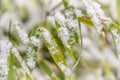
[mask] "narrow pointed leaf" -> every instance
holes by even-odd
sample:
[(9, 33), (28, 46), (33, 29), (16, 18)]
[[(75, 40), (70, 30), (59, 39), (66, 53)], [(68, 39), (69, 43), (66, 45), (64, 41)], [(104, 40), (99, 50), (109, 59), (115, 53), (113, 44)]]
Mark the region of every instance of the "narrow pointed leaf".
[(42, 71), (46, 74), (53, 80), (59, 80), (55, 74), (55, 72), (51, 69), (50, 68), (45, 62), (46, 61), (42, 60), (39, 62), (39, 66)]

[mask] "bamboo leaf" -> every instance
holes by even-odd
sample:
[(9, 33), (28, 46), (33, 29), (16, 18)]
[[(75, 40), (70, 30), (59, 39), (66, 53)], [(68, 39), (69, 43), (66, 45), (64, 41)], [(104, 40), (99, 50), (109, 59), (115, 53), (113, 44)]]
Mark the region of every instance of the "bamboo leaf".
[(11, 67), (8, 74), (8, 80), (17, 80), (15, 72), (13, 68)]
[[(117, 30), (117, 32), (116, 33), (119, 34), (120, 33), (120, 27), (116, 24), (113, 22), (110, 23), (110, 26), (109, 29), (111, 34), (112, 34), (113, 43), (114, 43), (115, 49), (116, 50), (116, 56), (119, 57), (119, 52), (118, 52), (117, 43), (116, 43), (116, 38), (113, 32), (114, 30)], [(117, 33), (118, 32), (118, 33)]]
[(73, 53), (73, 49), (72, 48), (68, 49), (70, 48), (66, 48), (66, 49), (68, 52), (71, 58), (75, 61), (76, 61), (76, 59)]
[(52, 80), (59, 80), (56, 75), (53, 71), (54, 70), (51, 70), (49, 66), (46, 64), (44, 60), (41, 60), (39, 63), (39, 65), (40, 69), (50, 77), (51, 77)]
[[(39, 30), (41, 36), (41, 35), (45, 42), (47, 47), (48, 47), (48, 49), (49, 49), (51, 56), (52, 56), (56, 63), (60, 62), (62, 60), (64, 64), (66, 64), (66, 62), (64, 57), (63, 54), (61, 53), (59, 46), (57, 44), (54, 38), (52, 36), (49, 31), (46, 29), (45, 28), (39, 28), (38, 30)], [(59, 56), (59, 57), (58, 57)], [(58, 58), (57, 57), (58, 57)]]
[[(69, 28), (69, 26), (65, 24), (67, 23), (65, 17), (72, 16), (73, 16), (74, 19), (75, 17), (77, 16), (73, 14), (75, 13), (69, 14), (70, 12), (73, 12), (73, 7), (68, 8), (71, 10), (68, 12), (68, 14), (67, 16), (63, 16), (61, 13), (57, 14), (56, 15), (56, 19), (55, 24), (56, 22), (56, 28), (58, 35), (58, 36), (61, 40), (61, 41), (63, 44), (65, 48), (65, 49), (73, 60), (76, 61), (75, 56), (74, 56), (72, 47), (76, 40), (75, 39), (75, 32), (71, 31), (73, 29)], [(59, 17), (61, 16), (63, 19), (63, 20)], [(69, 22), (70, 24), (70, 21)]]
[(23, 59), (18, 51), (14, 46), (11, 50), (13, 55), (16, 57), (21, 66), (29, 76), (32, 80), (33, 80), (33, 75), (32, 77), (31, 72)]
[(92, 26), (93, 28), (94, 25), (90, 18), (79, 17), (78, 20), (88, 26)]
[(9, 58), (8, 59), (9, 70), (8, 75), (8, 80), (17, 80), (15, 72), (13, 68), (14, 64), (14, 58), (13, 54), (10, 54)]
[(71, 71), (68, 67), (65, 59), (62, 53), (61, 52), (61, 51), (58, 45), (55, 40), (52, 36), (48, 30), (42, 27), (41, 29), (41, 27), (37, 30), (39, 31), (41, 36), (46, 44), (47, 48), (48, 48), (51, 55), (53, 59), (58, 66), (64, 74), (67, 79), (69, 80), (69, 77), (73, 76), (71, 75)]

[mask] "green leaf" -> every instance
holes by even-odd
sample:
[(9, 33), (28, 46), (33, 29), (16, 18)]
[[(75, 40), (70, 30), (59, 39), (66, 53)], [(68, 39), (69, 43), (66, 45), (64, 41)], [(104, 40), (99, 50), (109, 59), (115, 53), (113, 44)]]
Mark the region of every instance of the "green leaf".
[(75, 62), (76, 60), (76, 59), (73, 53), (73, 49), (71, 47), (70, 49), (66, 48), (66, 49), (70, 56)]
[[(63, 39), (59, 37), (61, 41), (65, 48), (65, 49), (73, 60), (76, 61), (76, 60), (73, 53), (73, 49), (72, 48), (76, 40), (75, 39), (75, 32), (73, 32), (71, 28), (65, 23), (64, 22), (65, 28), (68, 32), (67, 32), (69, 35), (69, 39), (68, 40), (63, 40)], [(76, 16), (75, 11), (73, 6), (70, 6), (66, 8), (68, 9), (64, 12), (69, 13), (69, 15), (65, 14), (65, 16), (63, 17), (70, 19), (68, 18), (72, 17), (72, 19), (76, 19)], [(55, 20), (57, 33), (59, 36), (60, 33), (59, 34), (59, 29), (63, 27), (64, 26), (60, 26), (62, 25), (60, 24), (56, 21)], [(64, 41), (71, 46), (69, 47), (68, 48), (66, 44), (64, 44)], [(63, 38), (65, 36), (67, 35), (63, 35)], [(61, 32), (63, 34), (65, 33), (63, 33)], [(72, 14), (70, 14), (70, 13), (71, 13)], [(65, 32), (65, 31), (64, 30), (64, 32)]]
[(39, 66), (41, 69), (42, 70), (47, 74), (51, 76), (52, 72), (52, 71), (45, 62), (45, 61), (42, 60), (39, 62)]
[(55, 21), (55, 25), (57, 32), (60, 27), (60, 23), (59, 25), (57, 21)]
[(10, 54), (10, 55), (8, 59), (8, 63), (9, 67), (13, 67), (14, 63), (14, 58), (13, 54)]
[[(82, 58), (81, 54), (82, 56), (83, 45), (83, 41), (82, 30), (80, 22), (79, 24), (79, 28), (77, 32), (77, 35), (79, 40), (80, 50), (78, 58), (76, 62), (73, 67), (74, 70), (79, 63), (81, 58)], [(79, 20), (78, 21), (79, 23)]]
[(116, 24), (113, 22), (111, 22), (109, 28), (110, 32), (112, 35), (113, 42), (115, 47), (116, 52), (116, 56), (119, 57), (118, 52), (117, 45), (115, 39), (115, 38), (112, 32), (112, 28), (118, 29), (117, 30), (119, 35), (120, 33), (120, 26)]
[(15, 72), (13, 68), (14, 64), (14, 58), (13, 54), (10, 54), (9, 58), (8, 59), (9, 70), (7, 78), (9, 79), (7, 80), (17, 80), (16, 77), (16, 76)]
[(42, 27), (41, 29), (41, 27), (37, 30), (39, 31), (41, 36), (46, 44), (47, 47), (50, 53), (50, 54), (55, 62), (61, 70), (65, 75), (65, 78), (66, 76), (68, 80), (70, 80), (68, 78), (72, 76), (70, 75), (68, 76), (64, 71), (62, 67), (63, 66), (68, 69), (69, 69), (63, 54), (62, 53), (59, 46), (58, 45), (55, 40), (52, 36), (48, 30)]
[(88, 26), (94, 26), (94, 25), (90, 18), (80, 17), (79, 16), (78, 20)]
[(29, 76), (32, 80), (33, 80), (33, 75), (32, 77), (31, 72), (23, 59), (18, 51), (14, 46), (11, 51), (14, 56), (16, 57), (18, 61), (21, 66)]
[(35, 36), (36, 32), (38, 27), (35, 27), (31, 32), (29, 36), (30, 37)]
[[(63, 61), (63, 62), (66, 65), (66, 62), (64, 57), (63, 54), (61, 53), (60, 48), (53, 37), (52, 36), (48, 30), (42, 27), (42, 28), (41, 27), (38, 29), (42, 38), (43, 38), (44, 42), (46, 43), (46, 45), (50, 52), (50, 53), (55, 62), (58, 63), (60, 62)], [(48, 40), (46, 39), (46, 36), (47, 36)], [(48, 37), (49, 34), (49, 37)], [(49, 42), (48, 42), (49, 41)], [(55, 51), (54, 50), (55, 50)], [(54, 53), (55, 52), (55, 53)]]
[[(44, 60), (41, 60), (39, 63), (40, 70), (41, 70), (50, 77), (51, 77), (52, 80), (58, 80), (58, 79), (53, 71), (54, 70), (51, 70), (49, 66), (46, 64)], [(54, 77), (54, 75), (55, 75), (55, 76)]]
[(62, 0), (63, 5), (66, 7), (68, 6), (68, 0)]
[(120, 25), (120, 0), (117, 0), (116, 3), (116, 10), (119, 23)]
[(8, 76), (8, 80), (17, 80), (15, 72), (13, 68), (11, 67), (9, 70)]
[(14, 66), (18, 68), (21, 67), (18, 61), (12, 53), (11, 53), (8, 59), (8, 64), (10, 68)]
[(110, 23), (110, 28), (113, 27), (117, 29), (119, 34), (120, 32), (120, 26), (114, 22), (112, 20)]

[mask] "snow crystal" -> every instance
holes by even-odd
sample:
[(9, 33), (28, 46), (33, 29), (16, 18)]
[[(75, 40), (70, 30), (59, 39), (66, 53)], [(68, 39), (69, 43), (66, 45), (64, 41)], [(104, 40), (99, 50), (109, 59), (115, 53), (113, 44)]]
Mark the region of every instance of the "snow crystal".
[(40, 40), (35, 37), (31, 37), (32, 44), (35, 46), (39, 46), (40, 44)]
[(24, 44), (25, 44), (29, 43), (29, 39), (27, 34), (25, 32), (21, 27), (19, 23), (16, 21), (12, 21), (13, 23), (12, 24), (13, 26), (16, 30), (20, 38)]
[(48, 48), (52, 54), (55, 54), (59, 52), (57, 48), (58, 48), (57, 44), (56, 43), (52, 37), (49, 31), (44, 28), (39, 29), (41, 30), (41, 34), (42, 36), (45, 40), (48, 45), (49, 45)]
[(6, 77), (8, 74), (9, 68), (7, 64), (8, 64), (7, 61), (8, 58), (10, 53), (10, 48), (11, 50), (12, 44), (7, 40), (0, 40), (0, 80), (7, 80), (7, 77)]
[(56, 13), (54, 17), (54, 18), (58, 23), (60, 26), (65, 26), (65, 18), (60, 12), (56, 12)]
[(111, 29), (113, 30), (111, 30), (115, 40), (116, 46), (117, 49), (120, 54), (120, 35), (118, 33), (117, 29), (113, 28)]
[(100, 4), (98, 4), (98, 3), (91, 0), (82, 0), (86, 7), (86, 9), (88, 14), (91, 18), (93, 22), (96, 27), (98, 34), (101, 35), (105, 36), (103, 30), (102, 32), (103, 25), (102, 21), (103, 22), (102, 20), (109, 20), (108, 17), (106, 17), (102, 9), (101, 8)]
[(64, 45), (68, 48), (70, 47), (69, 43), (68, 42), (69, 38), (70, 38), (68, 29), (65, 27), (60, 27), (58, 30), (58, 35), (59, 37), (62, 41)]

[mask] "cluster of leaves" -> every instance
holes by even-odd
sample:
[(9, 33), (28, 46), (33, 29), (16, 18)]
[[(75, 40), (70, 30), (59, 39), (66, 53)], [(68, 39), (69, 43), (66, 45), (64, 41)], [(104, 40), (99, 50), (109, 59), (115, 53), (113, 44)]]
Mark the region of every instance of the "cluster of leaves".
[[(32, 75), (33, 68), (28, 67), (26, 57), (28, 60), (31, 56), (35, 59), (33, 59), (35, 62), (35, 66), (39, 68), (42, 72), (48, 76), (49, 76), (50, 80), (65, 80), (63, 79), (70, 80), (77, 80), (78, 73), (74, 71), (80, 66), (84, 67), (84, 68), (93, 72), (94, 72), (94, 67), (85, 60), (82, 55), (83, 46), (81, 24), (85, 24), (87, 26), (93, 26), (94, 28), (94, 24), (90, 18), (86, 17), (77, 17), (75, 11), (74, 13), (75, 9), (73, 6), (69, 6), (68, 4), (68, 0), (62, 0), (62, 4), (63, 4), (65, 8), (64, 11), (60, 12), (65, 16), (63, 17), (68, 18), (66, 15), (66, 12), (72, 12), (73, 19), (71, 20), (76, 20), (78, 23), (78, 25), (76, 29), (78, 31), (73, 31), (73, 34), (71, 29), (68, 25), (63, 28), (65, 28), (67, 29), (69, 33), (67, 34), (71, 34), (68, 40), (63, 40), (61, 38), (59, 35), (59, 31), (61, 27), (61, 23), (60, 25), (59, 22), (55, 21), (55, 27), (57, 28), (53, 28), (51, 24), (49, 22), (45, 21), (45, 23), (38, 25), (33, 29), (29, 35), (29, 43), (23, 45), (26, 46), (27, 46), (27, 50), (24, 53), (20, 54), (18, 50), (14, 55), (11, 48), (11, 53), (8, 60), (8, 64), (10, 69), (9, 72), (8, 76), (8, 80), (19, 80), (17, 79), (22, 80), (25, 76), (25, 80), (34, 80), (33, 76)], [(113, 35), (112, 30), (113, 28), (117, 30), (119, 36), (120, 30), (120, 26), (115, 23), (115, 22), (111, 20), (107, 22), (110, 24), (108, 25), (104, 25), (107, 26), (105, 30), (112, 35), (114, 44), (116, 49), (116, 57), (120, 58), (119, 57), (119, 53), (120, 54), (117, 48), (117, 42), (116, 44), (114, 33)], [(24, 43), (22, 39), (21, 40), (17, 40), (15, 35), (11, 33), (9, 33), (9, 36), (11, 41), (14, 45), (14, 47), (17, 46), (23, 42), (22, 44)], [(42, 49), (39, 49), (39, 48), (38, 44), (37, 46), (33, 44), (32, 43), (31, 37), (32, 38), (34, 37), (38, 40), (42, 41), (43, 43)], [(106, 64), (102, 66), (104, 68), (105, 74), (105, 75), (109, 77), (111, 72), (110, 67)], [(118, 16), (118, 22), (120, 22), (120, 0), (117, 0), (116, 8)], [(26, 72), (22, 72), (17, 74), (16, 70), (20, 68), (21, 68)], [(106, 37), (100, 37), (102, 36), (98, 37), (103, 40), (104, 43), (106, 43)], [(66, 41), (69, 45), (71, 47), (66, 46), (66, 44), (64, 44), (64, 41)], [(68, 61), (71, 60), (72, 66), (68, 64), (67, 61)], [(29, 54), (29, 49), (32, 49), (31, 53), (34, 52), (34, 54)], [(77, 52), (74, 47), (78, 47), (79, 49)], [(55, 67), (57, 70), (56, 70), (53, 68), (51, 67)], [(61, 35), (64, 37), (67, 35)], [(46, 27), (41, 27), (41, 26), (45, 26)], [(18, 32), (18, 36), (20, 35)], [(74, 42), (71, 41), (74, 40)], [(42, 54), (40, 55), (39, 57), (39, 54)], [(41, 53), (45, 53), (43, 54)], [(42, 55), (42, 57), (40, 57), (41, 56)], [(103, 21), (104, 23), (104, 20)], [(11, 26), (12, 28), (12, 25)], [(17, 33), (17, 30), (16, 31)], [(49, 53), (51, 54), (48, 54)]]

